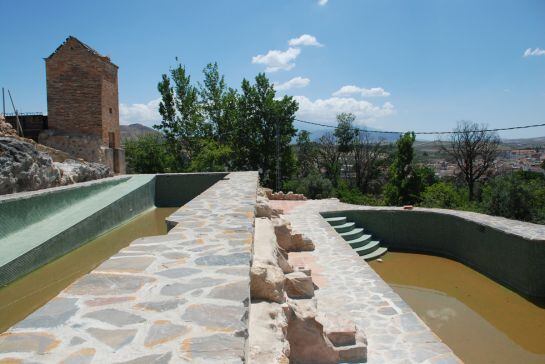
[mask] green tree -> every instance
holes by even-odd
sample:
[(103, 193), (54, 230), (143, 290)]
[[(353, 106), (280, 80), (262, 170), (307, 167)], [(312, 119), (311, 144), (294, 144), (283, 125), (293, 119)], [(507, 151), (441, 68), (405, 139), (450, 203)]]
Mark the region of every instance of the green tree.
[(539, 173), (525, 172), (515, 172), (510, 174), (496, 177), (489, 182), (483, 189), (481, 206), (486, 213), (526, 221), (530, 221), (538, 223), (545, 223), (545, 176)]
[(420, 205), (426, 207), (431, 207), (453, 209), (464, 207), (464, 197), (452, 183), (439, 182), (426, 187), (422, 195), (422, 200)]
[(354, 128), (355, 115), (351, 113), (341, 113), (336, 116), (337, 122), (338, 123), (336, 128), (334, 134), (336, 138), (340, 154), (341, 153), (348, 153), (352, 152), (357, 139), (359, 133), (358, 130)]
[(400, 137), (396, 144), (396, 150), (394, 158), (389, 170), (389, 181), (385, 189), (385, 194), (386, 200), (389, 204), (393, 205), (416, 204), (420, 199), (420, 195), (426, 186), (433, 183), (433, 172), (429, 168), (413, 166), (414, 151), (413, 146), (415, 140), (415, 136), (414, 132), (407, 132)]
[(237, 91), (231, 88), (227, 88), (224, 78), (219, 72), (218, 63), (209, 63), (203, 70), (204, 79), (203, 84), (199, 84), (199, 91), (200, 101), (204, 114), (211, 126), (213, 137), (216, 141), (222, 144), (227, 144), (230, 140), (233, 126), (236, 122), (237, 116)]
[(231, 169), (230, 167), (233, 153), (232, 149), (228, 146), (220, 144), (215, 141), (212, 140), (204, 142), (200, 150), (193, 158), (188, 169), (191, 172), (214, 172), (227, 171)]
[(348, 178), (350, 171), (350, 163), (353, 151), (359, 134), (357, 129), (354, 128), (355, 115), (351, 113), (341, 113), (336, 116), (337, 122), (338, 123), (334, 133), (337, 143), (338, 149), (342, 163), (341, 171), (344, 171), (344, 178)]
[(334, 189), (330, 180), (324, 177), (316, 171), (314, 171), (305, 177), (291, 180), (284, 182), (283, 190), (304, 194), (308, 198), (315, 199), (328, 198), (334, 196)]
[(311, 141), (309, 132), (305, 130), (302, 130), (298, 133), (296, 142), (297, 160), (297, 165), (298, 169), (297, 173), (299, 177), (306, 177), (311, 173), (316, 172), (317, 158), (317, 149), (315, 144)]
[(293, 171), (295, 161), (290, 143), (296, 132), (293, 123), (298, 106), (297, 102), (287, 95), (277, 100), (274, 86), (262, 72), (256, 76), (254, 85), (245, 79), (242, 83), (238, 106), (239, 113), (237, 124), (234, 129), (234, 139), (232, 144), (236, 158), (235, 164), (237, 168), (245, 170), (259, 170), (262, 183), (270, 187), (275, 187), (276, 183), (275, 167), (276, 163), (276, 133), (278, 127), (279, 141), (281, 174), (284, 179), (288, 179)]
[(127, 167), (128, 173), (158, 173), (173, 172), (177, 171), (174, 157), (170, 152), (165, 140), (160, 134), (146, 134), (136, 138), (127, 139), (125, 142), (125, 148)]
[(162, 121), (153, 127), (163, 132), (170, 150), (175, 157), (180, 169), (185, 168), (189, 163), (192, 157), (201, 147), (200, 142), (204, 139), (211, 137), (210, 125), (205, 123), (202, 109), (199, 103), (197, 90), (191, 83), (191, 79), (184, 66), (178, 63), (177, 67), (170, 70), (170, 75), (163, 74), (161, 82), (158, 85), (158, 90), (161, 95), (161, 101), (159, 105), (159, 112), (162, 117)]

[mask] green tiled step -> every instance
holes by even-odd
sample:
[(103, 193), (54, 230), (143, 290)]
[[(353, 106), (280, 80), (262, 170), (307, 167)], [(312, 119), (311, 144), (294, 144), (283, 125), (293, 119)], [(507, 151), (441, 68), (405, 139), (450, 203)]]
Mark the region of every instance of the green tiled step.
[(351, 240), (347, 241), (350, 246), (355, 249), (363, 246), (369, 242), (373, 235), (365, 234), (358, 238)]
[(380, 241), (369, 241), (366, 245), (353, 249), (359, 254), (357, 255), (363, 256), (371, 253), (378, 249), (380, 245)]
[(346, 217), (332, 217), (324, 219), (332, 226), (336, 226), (341, 225), (346, 223)]
[(363, 256), (363, 258), (367, 261), (375, 259), (381, 256), (387, 252), (387, 248), (385, 247), (380, 247), (374, 251), (373, 252)]
[(355, 223), (353, 222), (350, 222), (340, 225), (333, 226), (335, 230), (339, 233), (349, 232), (355, 228)]
[(325, 219), (335, 230), (351, 247), (355, 252), (366, 260), (372, 260), (381, 256), (387, 252), (387, 247), (380, 247), (380, 241), (376, 240), (372, 240), (372, 235), (368, 234), (364, 234), (364, 228), (357, 228), (355, 223), (347, 221), (346, 217), (331, 217)]
[(344, 240), (348, 241), (353, 240), (362, 236), (363, 234), (363, 228), (357, 228), (347, 232), (341, 233), (339, 234)]

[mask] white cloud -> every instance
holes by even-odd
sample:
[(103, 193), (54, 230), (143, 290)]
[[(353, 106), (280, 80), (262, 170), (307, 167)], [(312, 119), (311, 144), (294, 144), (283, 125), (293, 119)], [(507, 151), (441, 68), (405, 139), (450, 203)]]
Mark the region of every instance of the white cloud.
[(119, 106), (120, 118), (120, 124), (126, 124), (139, 123), (150, 127), (157, 123), (162, 119), (158, 111), (160, 100), (159, 98), (149, 102), (145, 104), (125, 104), (121, 103)]
[(290, 39), (289, 42), (288, 42), (290, 46), (295, 46), (293, 47), (302, 46), (311, 46), (322, 47), (323, 45), (317, 41), (316, 37), (313, 36), (308, 34), (304, 34), (300, 36), (301, 37)]
[(297, 76), (283, 83), (277, 83), (276, 81), (275, 85), (274, 83), (276, 90), (286, 90), (294, 88), (301, 88), (305, 87), (310, 83), (310, 79), (308, 78), (303, 78), (299, 76)]
[(300, 52), (300, 48), (295, 48), (289, 47), (286, 51), (274, 50), (270, 50), (267, 54), (254, 56), (252, 59), (252, 63), (257, 64), (262, 64), (266, 65), (266, 72), (275, 72), (279, 70), (290, 70), (296, 65), (292, 62), (299, 56)]
[(387, 102), (380, 106), (375, 105), (365, 100), (358, 100), (351, 98), (332, 97), (327, 99), (317, 99), (313, 101), (305, 96), (294, 96), (294, 98), (299, 104), (299, 109), (297, 116), (304, 120), (327, 122), (333, 122), (337, 114), (344, 112), (349, 113), (353, 113), (356, 117), (356, 122), (363, 126), (363, 123), (372, 123), (377, 119), (391, 115), (396, 112), (394, 105), (389, 102)]
[(321, 6), (323, 6), (327, 4), (328, 2), (328, 0), (318, 0), (318, 4)]
[(529, 48), (524, 52), (523, 57), (536, 56), (545, 56), (545, 49), (537, 48), (533, 49)]
[(341, 96), (360, 95), (363, 97), (385, 97), (390, 96), (390, 93), (386, 91), (381, 87), (367, 88), (361, 88), (357, 86), (351, 85), (345, 85), (335, 92), (334, 91), (333, 96)]

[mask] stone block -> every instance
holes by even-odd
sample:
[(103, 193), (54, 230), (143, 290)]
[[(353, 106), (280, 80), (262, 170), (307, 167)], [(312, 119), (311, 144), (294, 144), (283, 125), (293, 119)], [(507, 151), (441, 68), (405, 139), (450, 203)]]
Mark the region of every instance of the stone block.
[(343, 363), (361, 363), (367, 361), (367, 345), (360, 343), (355, 344), (347, 346), (335, 347), (335, 351), (337, 351), (339, 355), (339, 361)]
[(287, 336), (290, 346), (290, 362), (297, 363), (330, 364), (339, 363), (339, 353), (325, 336), (323, 332), (323, 325), (316, 320), (316, 300), (288, 300), (289, 307)]
[(314, 285), (311, 277), (302, 272), (294, 272), (285, 275), (286, 279), (284, 284), (286, 293), (290, 298), (312, 298), (314, 295)]
[(317, 318), (324, 327), (324, 331), (329, 340), (336, 346), (347, 346), (356, 344), (356, 336), (357, 330), (354, 321), (348, 316), (337, 313), (329, 313), (320, 313)]
[(250, 270), (250, 290), (252, 299), (256, 300), (260, 299), (280, 303), (284, 301), (284, 275), (282, 271), (279, 267), (265, 264), (256, 260)]
[(277, 303), (263, 302), (251, 304), (249, 323), (250, 334), (249, 339), (249, 363), (261, 364), (262, 363), (282, 363), (289, 364), (290, 347), (286, 338), (287, 328), (287, 320), (282, 305)]
[(311, 251), (315, 249), (315, 246), (312, 240), (302, 234), (298, 233), (293, 234), (292, 230), (291, 225), (288, 220), (287, 220), (281, 216), (280, 217), (271, 219), (273, 224), (276, 237), (278, 245), (283, 249), (288, 252), (299, 251)]

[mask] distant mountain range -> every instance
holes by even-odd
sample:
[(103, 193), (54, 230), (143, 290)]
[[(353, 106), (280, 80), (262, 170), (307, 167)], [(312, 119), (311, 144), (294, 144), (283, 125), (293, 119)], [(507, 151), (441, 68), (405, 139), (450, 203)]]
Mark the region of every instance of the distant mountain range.
[[(385, 133), (380, 131), (382, 130), (366, 127), (365, 130), (370, 130), (369, 136), (371, 140), (382, 140), (388, 142), (396, 142), (399, 138), (400, 134), (396, 133)], [(311, 134), (311, 140), (316, 141), (321, 137), (327, 133), (333, 133), (335, 129), (331, 128), (319, 128), (315, 129), (302, 127), (299, 127), (298, 130), (308, 130)]]
[(126, 125), (120, 125), (121, 135), (121, 139), (124, 140), (129, 139), (133, 139), (146, 134), (160, 134), (157, 130), (138, 123)]
[[(159, 133), (161, 133), (154, 129), (138, 123), (126, 125), (120, 125), (121, 132), (121, 136), (122, 140), (136, 138), (142, 135)], [(379, 131), (381, 130), (370, 128), (365, 128), (374, 132), (369, 134), (372, 140), (384, 140), (390, 142), (396, 141), (399, 137), (399, 134), (383, 133)], [(298, 130), (308, 130), (311, 134), (311, 140), (316, 141), (321, 137), (328, 132), (332, 132), (335, 130), (331, 128), (322, 128), (314, 129), (302, 128)], [(295, 143), (295, 137), (293, 141)]]
[[(508, 147), (508, 149), (518, 149), (539, 147), (545, 147), (545, 137), (536, 137), (534, 138), (528, 138), (506, 139), (502, 139), (502, 145)], [(154, 129), (138, 123), (127, 125), (120, 125), (122, 140), (134, 138), (147, 134), (160, 134), (160, 132)], [(378, 129), (366, 128), (367, 130), (374, 131), (369, 134), (372, 140), (383, 140), (389, 142), (394, 142), (399, 139), (400, 134), (384, 133)], [(311, 140), (316, 141), (325, 134), (329, 132), (331, 133), (335, 130), (331, 128), (301, 128), (298, 130), (308, 130), (311, 134)], [(430, 151), (439, 149), (439, 143), (435, 141), (421, 141), (417, 140), (415, 144), (415, 148), (425, 150), (429, 149)], [(292, 142), (295, 142), (295, 137)]]

